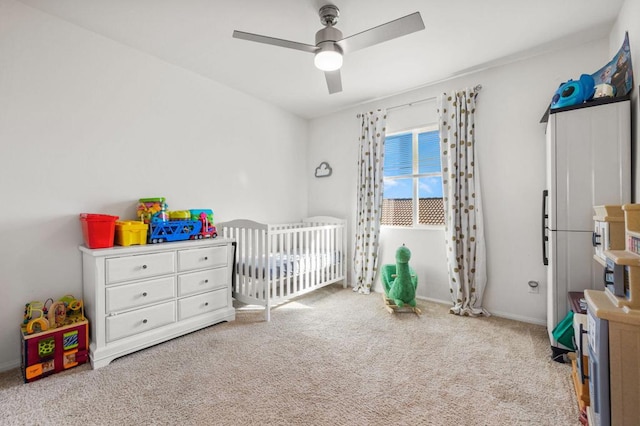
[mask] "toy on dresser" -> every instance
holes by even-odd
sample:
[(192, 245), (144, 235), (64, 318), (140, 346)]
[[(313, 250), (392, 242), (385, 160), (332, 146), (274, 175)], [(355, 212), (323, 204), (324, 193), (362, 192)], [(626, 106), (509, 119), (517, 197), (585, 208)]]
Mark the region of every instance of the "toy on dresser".
[(139, 219), (149, 226), (149, 231), (147, 237), (147, 241), (152, 244), (173, 241), (192, 240), (217, 237), (217, 230), (213, 223), (213, 211), (210, 209), (195, 209), (170, 211), (163, 197), (154, 198), (140, 199), (137, 211)]
[(86, 362), (88, 354), (88, 322), (84, 315), (82, 300), (67, 294), (56, 301), (49, 299), (43, 303), (39, 301), (33, 301), (25, 304), (24, 317), (21, 326), (22, 348), (22, 371), (25, 382), (30, 382), (54, 373), (65, 370)]

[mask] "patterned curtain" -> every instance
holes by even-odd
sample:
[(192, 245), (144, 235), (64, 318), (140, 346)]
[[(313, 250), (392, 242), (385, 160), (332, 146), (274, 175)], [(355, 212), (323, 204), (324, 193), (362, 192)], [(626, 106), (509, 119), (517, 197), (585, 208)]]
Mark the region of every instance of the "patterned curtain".
[(445, 92), (438, 100), (439, 128), (440, 133), (443, 180), (443, 196), (445, 215), (445, 233), (450, 290), (453, 306), (449, 312), (459, 315), (490, 315), (481, 305), (483, 294), (487, 281), (486, 270), (486, 255), (478, 164), (475, 152), (475, 138), (474, 119), (476, 99), (479, 88), (458, 91), (448, 96)]
[(378, 265), (379, 237), (383, 195), (383, 171), (386, 111), (382, 110), (377, 111), (364, 113), (357, 115), (361, 122), (360, 146), (358, 164), (357, 211), (353, 265), (354, 279), (354, 290), (368, 295), (376, 279)]

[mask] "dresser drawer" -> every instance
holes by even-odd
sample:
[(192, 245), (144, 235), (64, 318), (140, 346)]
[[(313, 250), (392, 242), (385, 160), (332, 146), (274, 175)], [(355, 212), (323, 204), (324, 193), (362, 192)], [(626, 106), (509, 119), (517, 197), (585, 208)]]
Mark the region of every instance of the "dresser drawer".
[(168, 277), (118, 286), (113, 286), (106, 288), (106, 314), (122, 311), (175, 298), (176, 293), (175, 278), (173, 275)]
[(178, 276), (178, 295), (179, 297), (211, 290), (220, 287), (228, 285), (228, 281), (229, 271), (227, 267), (219, 268), (184, 274)]
[(107, 284), (140, 279), (167, 274), (175, 273), (175, 252), (163, 252), (153, 254), (132, 256), (106, 259), (106, 280)]
[(181, 299), (178, 302), (179, 320), (183, 320), (194, 316), (210, 312), (227, 307), (228, 301), (228, 288), (223, 288), (206, 293)]
[(141, 309), (118, 315), (107, 317), (106, 322), (106, 341), (109, 342), (119, 339), (148, 331), (172, 323), (176, 321), (175, 308), (175, 301), (169, 302)]
[(227, 263), (227, 250), (226, 246), (221, 246), (217, 247), (209, 247), (196, 249), (182, 250), (178, 251), (178, 270), (182, 272), (192, 270), (225, 266)]

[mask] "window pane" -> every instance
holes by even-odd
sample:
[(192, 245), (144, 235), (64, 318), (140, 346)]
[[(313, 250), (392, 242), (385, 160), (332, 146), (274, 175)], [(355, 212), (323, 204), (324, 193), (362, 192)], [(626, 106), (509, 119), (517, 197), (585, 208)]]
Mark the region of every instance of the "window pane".
[(413, 199), (383, 199), (383, 207), (381, 223), (383, 225), (406, 226), (413, 226)]
[(413, 173), (412, 158), (412, 133), (407, 133), (385, 137), (384, 177), (390, 176), (409, 175)]
[(385, 178), (383, 182), (384, 182), (384, 190), (383, 199), (412, 199), (413, 195), (413, 178), (405, 178), (391, 179)]
[(442, 198), (443, 194), (442, 187), (442, 175), (436, 176), (423, 177), (419, 178), (418, 188), (419, 198)]
[(441, 171), (441, 163), (439, 143), (440, 143), (439, 135), (439, 131), (429, 131), (431, 132), (419, 133), (418, 138), (419, 168), (419, 173), (432, 173)]
[(413, 222), (413, 178), (402, 178), (400, 179), (384, 179), (384, 195), (381, 224), (385, 225), (406, 226), (412, 226)]
[(444, 217), (443, 198), (420, 198), (418, 208), (419, 224), (428, 225), (440, 225), (444, 224)]

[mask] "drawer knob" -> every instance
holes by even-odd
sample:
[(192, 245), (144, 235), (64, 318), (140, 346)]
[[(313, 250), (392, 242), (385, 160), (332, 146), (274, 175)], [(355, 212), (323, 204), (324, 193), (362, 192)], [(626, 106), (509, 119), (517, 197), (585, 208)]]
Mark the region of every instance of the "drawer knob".
[(145, 324), (149, 321), (147, 319), (143, 319), (142, 323), (143, 322)]
[(208, 306), (210, 304), (207, 302), (205, 302), (205, 306)]
[(204, 282), (207, 283), (210, 281), (207, 279), (205, 279)]
[(209, 259), (208, 258), (206, 255), (204, 258), (205, 261)]
[(142, 296), (145, 297), (147, 296), (147, 292), (143, 292)]
[(142, 269), (147, 269), (147, 265), (145, 263), (143, 266), (142, 264)]

